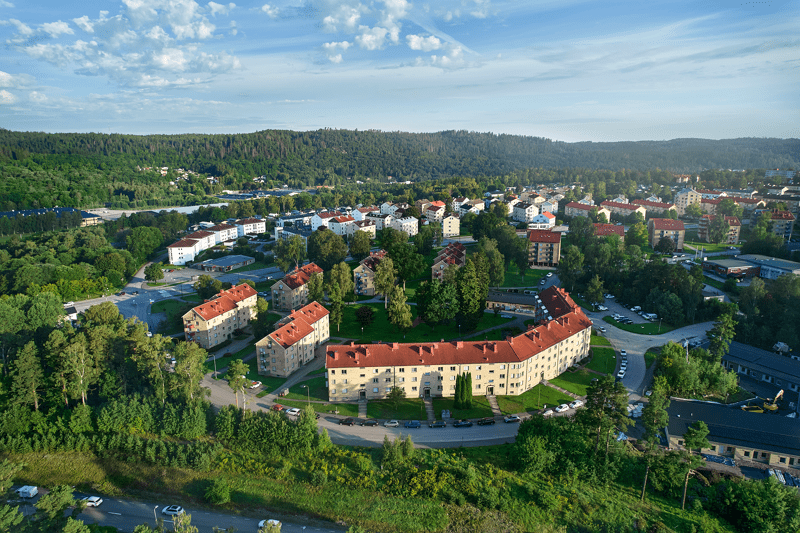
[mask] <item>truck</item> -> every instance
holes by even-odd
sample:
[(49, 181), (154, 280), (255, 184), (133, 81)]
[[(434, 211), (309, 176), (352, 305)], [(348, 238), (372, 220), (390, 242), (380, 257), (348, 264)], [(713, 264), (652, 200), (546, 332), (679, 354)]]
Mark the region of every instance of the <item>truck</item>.
[(20, 497), (25, 498), (31, 498), (35, 497), (38, 493), (38, 487), (34, 486), (23, 486), (15, 491)]

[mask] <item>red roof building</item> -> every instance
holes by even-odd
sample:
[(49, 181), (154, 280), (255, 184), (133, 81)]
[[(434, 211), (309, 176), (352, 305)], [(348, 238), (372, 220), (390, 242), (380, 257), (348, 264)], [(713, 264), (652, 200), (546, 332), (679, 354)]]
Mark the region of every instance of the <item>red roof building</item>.
[(655, 249), (661, 239), (672, 239), (674, 244), (674, 251), (683, 251), (685, 231), (683, 221), (663, 218), (652, 218), (648, 220), (648, 227), (649, 243)]
[(273, 309), (290, 311), (289, 310), (296, 309), (307, 304), (307, 299), (308, 291), (306, 285), (313, 275), (323, 275), (323, 270), (314, 263), (309, 263), (289, 273), (285, 277), (274, 284), (271, 288), (272, 293)]
[(594, 232), (596, 236), (602, 237), (606, 236), (615, 235), (619, 236), (624, 242), (624, 226), (620, 225), (595, 223), (593, 224), (594, 228)]
[(195, 307), (182, 316), (186, 340), (196, 342), (206, 350), (230, 338), (234, 331), (244, 328), (255, 316), (255, 309), (257, 293), (249, 284), (242, 284), (222, 291), (211, 299)]
[(277, 323), (277, 329), (257, 342), (256, 347), (259, 374), (278, 377), (285, 377), (313, 359), (317, 348), (329, 340), (329, 312), (317, 302), (313, 302), (295, 311)]
[(529, 249), (529, 264), (532, 266), (545, 266), (552, 267), (557, 266), (560, 260), (561, 242), (561, 233), (554, 231), (533, 229), (528, 231)]

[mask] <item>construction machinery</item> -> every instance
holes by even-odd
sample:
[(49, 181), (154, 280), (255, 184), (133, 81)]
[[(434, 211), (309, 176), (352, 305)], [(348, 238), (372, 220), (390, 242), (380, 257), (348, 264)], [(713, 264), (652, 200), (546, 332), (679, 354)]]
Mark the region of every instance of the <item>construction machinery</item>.
[(761, 407), (757, 405), (750, 405), (749, 403), (746, 405), (741, 406), (742, 411), (757, 413), (764, 413), (764, 409)]
[(783, 396), (784, 390), (780, 390), (777, 394), (774, 399), (772, 399), (770, 404), (769, 401), (765, 401), (763, 405), (764, 409), (768, 410), (775, 413), (778, 409), (777, 401)]

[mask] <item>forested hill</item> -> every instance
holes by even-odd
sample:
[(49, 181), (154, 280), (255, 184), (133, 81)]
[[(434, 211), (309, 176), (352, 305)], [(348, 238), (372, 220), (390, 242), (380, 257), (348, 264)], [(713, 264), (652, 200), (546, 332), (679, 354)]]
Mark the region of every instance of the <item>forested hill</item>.
[(180, 167), (214, 175), (265, 176), (280, 179), (294, 178), (310, 184), (334, 177), (394, 177), (416, 180), (453, 176), (502, 175), (515, 170), (534, 167), (549, 168), (625, 169), (644, 170), (659, 168), (676, 172), (695, 172), (704, 169), (800, 168), (800, 139), (747, 138), (722, 140), (684, 139), (653, 141), (599, 143), (566, 143), (538, 137), (455, 131), (432, 133), (415, 133), (337, 130), (328, 129), (308, 132), (269, 130), (247, 134), (183, 135), (54, 134), (0, 131), (0, 158), (22, 160), (33, 154), (84, 158), (99, 164), (103, 160), (130, 165)]

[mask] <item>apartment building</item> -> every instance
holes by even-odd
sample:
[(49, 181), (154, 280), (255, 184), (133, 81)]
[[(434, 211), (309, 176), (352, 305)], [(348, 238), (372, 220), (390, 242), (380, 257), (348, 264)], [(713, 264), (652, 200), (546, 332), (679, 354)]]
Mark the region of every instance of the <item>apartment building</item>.
[(369, 214), (380, 214), (380, 208), (375, 206), (369, 207), (364, 207), (353, 210), (351, 214), (355, 221), (361, 221), (365, 220)]
[(355, 232), (357, 228), (353, 217), (346, 215), (340, 215), (330, 219), (328, 223), (328, 229), (341, 236), (350, 236)]
[(399, 231), (407, 233), (410, 237), (414, 236), (418, 233), (419, 221), (416, 217), (404, 217), (395, 219), (391, 223), (391, 227)]
[(368, 234), (372, 240), (376, 238), (376, 225), (374, 221), (370, 220), (358, 220), (353, 222), (355, 227), (355, 231), (362, 231)]
[(376, 226), (376, 230), (379, 231), (387, 227), (392, 227), (392, 223), (394, 222), (394, 217), (389, 214), (381, 214), (377, 212), (371, 212), (366, 215), (366, 219), (374, 222)]
[(666, 238), (674, 240), (674, 248), (677, 252), (683, 250), (685, 231), (684, 225), (682, 221), (662, 218), (652, 218), (648, 220), (648, 233), (650, 246), (655, 248), (660, 240)]
[(229, 339), (237, 329), (241, 329), (247, 326), (256, 315), (256, 308), (257, 292), (249, 284), (243, 284), (222, 291), (211, 299), (195, 307), (182, 316), (186, 341), (195, 342), (205, 349), (209, 349)]
[(529, 223), (533, 221), (533, 218), (539, 214), (539, 209), (531, 203), (521, 202), (513, 206), (512, 219), (521, 222)]
[(329, 326), (329, 311), (315, 301), (297, 310), (292, 312), (276, 324), (276, 330), (256, 342), (256, 351), (258, 364), (258, 374), (277, 377), (287, 377), (301, 367), (314, 359), (317, 348), (328, 342), (330, 337)]
[(194, 261), (198, 254), (204, 250), (214, 245), (214, 234), (209, 232), (201, 231), (193, 233), (178, 241), (167, 246), (169, 264), (174, 265), (185, 265), (187, 262)]
[(453, 213), (447, 213), (442, 220), (442, 236), (445, 238), (460, 235), (460, 219)]
[(331, 220), (341, 215), (341, 213), (334, 211), (325, 212), (317, 213), (311, 218), (311, 227), (312, 231), (316, 231), (320, 227), (324, 226), (324, 227), (328, 228)]
[(230, 241), (235, 241), (239, 235), (239, 231), (236, 226), (228, 224), (218, 224), (208, 228), (205, 230), (215, 234), (215, 243), (218, 244)]
[(443, 206), (429, 205), (423, 213), (424, 213), (428, 221), (432, 221), (441, 222), (444, 217), (445, 211), (445, 207)]
[[(723, 242), (734, 245), (739, 244), (740, 233), (741, 229), (741, 223), (737, 217), (731, 217), (728, 216), (724, 217), (730, 228)], [(714, 215), (703, 215), (700, 220), (698, 230), (698, 239), (702, 240), (706, 242), (710, 242), (710, 236), (709, 229), (711, 222), (717, 217)]]
[(644, 207), (646, 210), (647, 215), (666, 215), (670, 210), (674, 210), (677, 214), (677, 209), (675, 204), (656, 201), (654, 201), (647, 199), (649, 200), (633, 200), (629, 203), (633, 205)]
[(675, 204), (678, 215), (683, 217), (686, 213), (686, 208), (692, 204), (700, 204), (702, 197), (702, 195), (690, 187), (688, 187), (678, 191), (675, 195)]
[(431, 270), (432, 274), (432, 280), (442, 280), (445, 269), (451, 265), (458, 267), (464, 266), (466, 259), (466, 250), (463, 244), (456, 242), (452, 242), (439, 252), (433, 262)]
[(381, 261), (386, 255), (386, 251), (381, 250), (376, 252), (370, 252), (369, 256), (361, 260), (353, 272), (354, 280), (354, 291), (356, 295), (367, 295), (372, 296), (376, 295), (375, 290), (374, 279), (377, 268)]
[(533, 217), (533, 218), (528, 225), (528, 229), (550, 230), (555, 226), (556, 218), (552, 213), (545, 211)]
[(529, 250), (529, 264), (532, 266), (545, 266), (552, 267), (557, 266), (560, 260), (561, 236), (560, 232), (544, 230), (528, 230)]
[(323, 270), (314, 263), (310, 263), (302, 266), (289, 273), (281, 280), (274, 284), (271, 288), (272, 295), (273, 309), (281, 311), (290, 311), (308, 304), (308, 293), (307, 284), (312, 276), (322, 276)]
[(605, 207), (575, 202), (570, 202), (565, 207), (565, 216), (570, 217), (574, 217), (578, 216), (589, 217), (590, 212), (593, 210), (597, 210), (597, 214), (598, 218), (602, 214), (606, 215), (606, 220), (611, 220), (611, 211)]
[(327, 384), (330, 401), (348, 401), (385, 398), (394, 386), (402, 388), (408, 397), (450, 397), (455, 393), (456, 376), (469, 371), (472, 377), (473, 395), (519, 395), (529, 390), (544, 379), (553, 379), (572, 365), (589, 355), (591, 322), (565, 291), (555, 286), (542, 291), (540, 297), (549, 314), (544, 323), (520, 335), (501, 341), (462, 341), (415, 343), (395, 343), (328, 345), (326, 353)]
[(624, 243), (624, 226), (622, 225), (610, 224), (596, 223), (593, 224), (595, 236), (602, 237), (613, 235), (617, 235)]
[(764, 216), (770, 219), (772, 226), (772, 233), (781, 237), (786, 241), (791, 240), (794, 223), (796, 219), (795, 215), (788, 211), (768, 210), (755, 210), (751, 222), (751, 226), (756, 225), (760, 217)]
[[(638, 213), (642, 216), (643, 220), (646, 217), (647, 211), (643, 206), (627, 203), (612, 202), (608, 201), (604, 201), (599, 205), (620, 217), (626, 217)], [(606, 219), (609, 221), (612, 219), (608, 218)]]
[(263, 220), (255, 218), (248, 218), (235, 221), (233, 224), (237, 229), (237, 233), (238, 237), (249, 235), (258, 235), (266, 232), (266, 222)]

